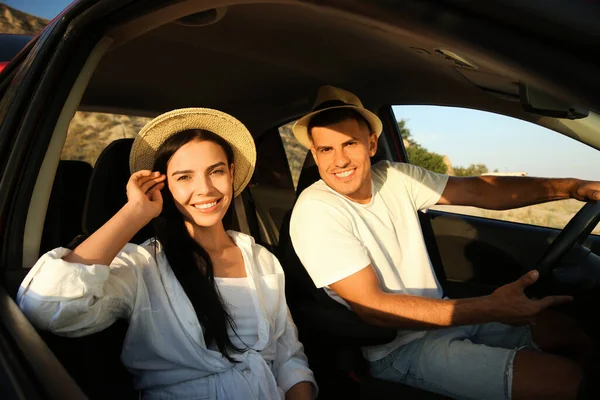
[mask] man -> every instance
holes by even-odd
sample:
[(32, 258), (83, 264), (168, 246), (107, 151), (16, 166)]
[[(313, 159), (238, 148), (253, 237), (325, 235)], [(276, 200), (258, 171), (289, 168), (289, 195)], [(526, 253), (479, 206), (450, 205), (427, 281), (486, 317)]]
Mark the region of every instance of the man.
[(371, 167), (370, 157), (375, 155), (382, 124), (377, 116), (364, 108), (356, 95), (331, 86), (324, 86), (319, 90), (313, 111), (296, 122), (292, 130), (297, 139), (312, 152), (322, 180), (307, 188), (298, 199), (292, 214), (290, 233), (295, 250), (317, 287), (323, 287), (331, 297), (351, 308), (367, 323), (399, 329), (397, 338), (389, 344), (363, 349), (374, 377), (401, 382), (452, 397), (474, 399), (576, 398), (582, 378), (582, 365), (591, 348), (591, 340), (579, 329), (558, 329), (567, 319), (545, 309), (571, 301), (569, 296), (552, 296), (541, 299), (529, 299), (523, 291), (538, 279), (537, 271), (531, 271), (515, 282), (502, 286), (489, 296), (456, 300), (444, 299), (426, 250), (417, 212), (437, 204), (473, 206), (490, 209), (510, 209), (557, 199), (574, 198), (584, 201), (600, 199), (600, 183), (571, 179), (549, 179), (522, 177), (478, 177), (460, 178), (437, 174), (413, 165), (383, 161)]

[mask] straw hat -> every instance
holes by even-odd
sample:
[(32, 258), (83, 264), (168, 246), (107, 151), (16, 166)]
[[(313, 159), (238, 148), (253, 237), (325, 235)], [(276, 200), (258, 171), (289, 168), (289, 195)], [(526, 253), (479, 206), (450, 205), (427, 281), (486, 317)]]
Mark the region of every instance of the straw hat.
[(378, 116), (364, 108), (359, 98), (352, 93), (330, 85), (324, 85), (319, 88), (316, 99), (311, 112), (298, 120), (294, 125), (292, 130), (297, 140), (304, 146), (308, 148), (312, 146), (311, 142), (309, 138), (307, 128), (312, 117), (326, 110), (338, 108), (349, 108), (354, 110), (363, 116), (369, 124), (372, 133), (376, 133), (378, 138), (382, 131), (382, 123)]
[(157, 117), (144, 126), (134, 141), (131, 149), (129, 164), (131, 173), (141, 170), (152, 170), (154, 166), (156, 151), (168, 138), (177, 133), (190, 129), (202, 129), (212, 132), (226, 140), (233, 148), (235, 170), (234, 177), (234, 196), (238, 196), (247, 185), (253, 173), (256, 162), (256, 149), (254, 141), (250, 132), (240, 121), (228, 114), (217, 110), (205, 108), (186, 108), (184, 109), (177, 109), (163, 114)]

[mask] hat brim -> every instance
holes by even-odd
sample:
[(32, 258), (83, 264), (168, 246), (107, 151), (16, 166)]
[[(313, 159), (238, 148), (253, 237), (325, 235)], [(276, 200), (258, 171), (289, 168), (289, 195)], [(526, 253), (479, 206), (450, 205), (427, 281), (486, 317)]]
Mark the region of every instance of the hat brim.
[(375, 114), (365, 108), (352, 105), (342, 105), (331, 107), (309, 113), (298, 120), (292, 127), (292, 131), (297, 140), (306, 148), (311, 148), (312, 144), (308, 134), (308, 126), (311, 119), (315, 116), (325, 111), (333, 109), (346, 108), (352, 109), (357, 112), (365, 118), (369, 124), (372, 132), (370, 133), (374, 133), (379, 137), (383, 128), (380, 118)]
[(191, 129), (201, 129), (209, 131), (223, 138), (231, 145), (233, 152), (235, 169), (234, 176), (234, 196), (238, 196), (245, 188), (252, 176), (256, 162), (256, 147), (251, 134), (241, 122), (230, 115), (220, 111), (206, 108), (187, 108), (170, 111), (157, 117), (144, 126), (134, 141), (131, 149), (129, 163), (131, 173), (142, 170), (153, 170), (157, 150), (167, 139), (177, 133)]

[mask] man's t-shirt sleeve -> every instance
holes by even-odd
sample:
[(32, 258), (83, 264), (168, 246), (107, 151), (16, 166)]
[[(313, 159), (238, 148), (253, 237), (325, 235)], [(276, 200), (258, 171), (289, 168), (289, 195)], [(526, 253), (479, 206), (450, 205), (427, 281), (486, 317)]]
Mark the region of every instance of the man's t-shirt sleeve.
[(448, 181), (448, 176), (443, 174), (436, 173), (421, 167), (410, 164), (400, 163), (390, 163), (392, 167), (396, 172), (400, 173), (400, 177), (404, 183), (415, 208), (419, 210), (427, 209), (434, 205), (439, 201)]
[(371, 264), (367, 251), (360, 240), (353, 234), (351, 226), (352, 222), (349, 216), (344, 215), (343, 211), (338, 210), (333, 206), (317, 200), (301, 199), (294, 208), (290, 224), (290, 234), (294, 248), (300, 260), (318, 288), (324, 287), (343, 279), (357, 272)]

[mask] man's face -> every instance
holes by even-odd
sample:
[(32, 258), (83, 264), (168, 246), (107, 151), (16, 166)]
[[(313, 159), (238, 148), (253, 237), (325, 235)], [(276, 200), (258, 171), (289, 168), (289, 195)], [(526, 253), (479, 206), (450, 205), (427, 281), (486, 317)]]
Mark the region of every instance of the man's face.
[(315, 127), (311, 129), (312, 143), (311, 151), (319, 170), (320, 176), (329, 187), (353, 201), (364, 204), (369, 202), (371, 197), (371, 182), (370, 157), (376, 153), (377, 147), (377, 134), (371, 134), (366, 124), (358, 121), (352, 117), (338, 123), (323, 127)]

